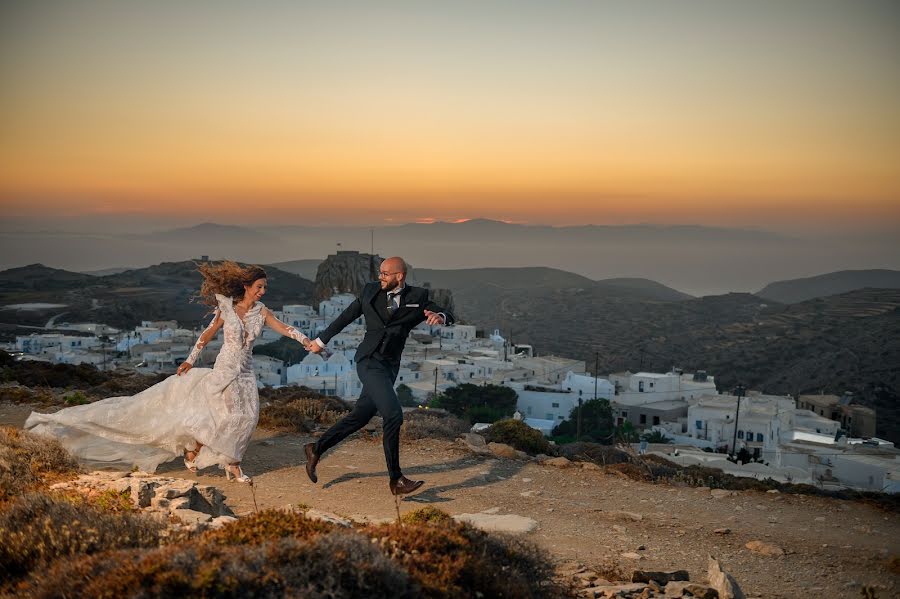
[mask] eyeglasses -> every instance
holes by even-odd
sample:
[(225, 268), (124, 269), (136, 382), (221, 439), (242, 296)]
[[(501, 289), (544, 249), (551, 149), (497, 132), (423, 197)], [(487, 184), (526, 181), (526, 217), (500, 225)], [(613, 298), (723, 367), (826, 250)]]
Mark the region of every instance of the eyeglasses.
[(403, 271), (400, 271), (389, 273), (383, 271), (379, 271), (379, 278), (385, 278), (394, 275), (399, 274)]

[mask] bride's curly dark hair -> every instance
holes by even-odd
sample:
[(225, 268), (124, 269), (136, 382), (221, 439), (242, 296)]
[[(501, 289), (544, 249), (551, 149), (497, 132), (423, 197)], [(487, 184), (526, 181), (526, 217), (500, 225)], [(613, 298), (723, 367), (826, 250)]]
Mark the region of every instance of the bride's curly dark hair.
[(243, 266), (235, 262), (226, 260), (218, 263), (206, 262), (198, 265), (198, 269), (203, 277), (203, 281), (199, 293), (194, 297), (202, 303), (212, 307), (217, 305), (215, 295), (219, 294), (237, 300), (241, 299), (245, 292), (244, 285), (250, 286), (257, 280), (267, 278), (266, 270), (256, 265)]

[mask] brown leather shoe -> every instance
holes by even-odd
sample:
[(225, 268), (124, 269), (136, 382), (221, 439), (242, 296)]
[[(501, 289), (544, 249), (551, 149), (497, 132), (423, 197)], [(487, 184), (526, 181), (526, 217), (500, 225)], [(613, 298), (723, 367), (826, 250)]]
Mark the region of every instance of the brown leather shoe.
[(307, 461), (305, 466), (307, 475), (313, 483), (317, 483), (317, 475), (315, 470), (319, 457), (314, 451), (315, 443), (309, 443), (304, 446), (304, 449)]
[(399, 479), (390, 481), (389, 485), (391, 493), (396, 496), (413, 492), (420, 488), (424, 483), (424, 481), (416, 481), (409, 479), (402, 475)]

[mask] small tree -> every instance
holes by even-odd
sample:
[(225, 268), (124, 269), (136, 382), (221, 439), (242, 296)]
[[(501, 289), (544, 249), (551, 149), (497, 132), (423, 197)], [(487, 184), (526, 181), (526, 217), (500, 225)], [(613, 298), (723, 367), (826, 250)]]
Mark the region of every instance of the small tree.
[(434, 407), (445, 409), (449, 412), (466, 420), (471, 424), (478, 422), (492, 423), (511, 416), (515, 410), (518, 397), (516, 392), (511, 388), (492, 384), (481, 386), (465, 383), (448, 389), (442, 394), (435, 396), (429, 404)]
[(415, 401), (411, 389), (405, 384), (401, 383), (396, 389), (397, 396), (402, 407), (418, 407), (419, 403)]
[[(609, 399), (592, 399), (585, 402), (581, 408), (581, 419), (582, 423), (581, 434), (582, 440), (588, 440), (600, 443), (610, 444), (613, 440), (614, 429), (612, 411)], [(553, 431), (554, 436), (575, 438), (577, 432), (578, 406), (571, 410), (569, 418), (560, 423)]]

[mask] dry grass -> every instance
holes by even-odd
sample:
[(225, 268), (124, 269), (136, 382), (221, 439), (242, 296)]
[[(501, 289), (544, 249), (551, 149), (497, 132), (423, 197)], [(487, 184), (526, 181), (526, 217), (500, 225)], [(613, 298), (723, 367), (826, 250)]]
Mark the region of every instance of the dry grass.
[(414, 581), (421, 587), (420, 597), (458, 598), (469, 597), (551, 598), (569, 596), (564, 588), (553, 582), (553, 568), (547, 555), (533, 544), (521, 538), (499, 535), (490, 535), (464, 524), (448, 521), (415, 525), (403, 524), (373, 526), (363, 530), (385, 554), (404, 566)]
[(264, 428), (300, 432), (310, 432), (318, 426), (330, 426), (345, 415), (348, 411), (346, 406), (317, 398), (302, 398), (285, 402), (272, 402), (262, 408), (260, 412), (259, 425)]
[(408, 574), (359, 534), (345, 532), (333, 532), (309, 541), (287, 538), (276, 539), (259, 545), (220, 545), (195, 541), (149, 551), (119, 551), (67, 561), (61, 560), (44, 575), (36, 575), (23, 594), (35, 597), (275, 597), (301, 597), (315, 599), (346, 597), (395, 597), (399, 599), (416, 597)]
[(401, 431), (401, 439), (405, 441), (411, 441), (424, 438), (454, 440), (468, 431), (469, 427), (464, 421), (452, 415), (432, 412), (428, 410), (421, 409), (404, 412), (404, 421)]
[(73, 457), (56, 441), (10, 427), (0, 427), (0, 504), (5, 502), (27, 491), (42, 488), (51, 483), (73, 478), (81, 469)]
[(154, 547), (159, 545), (163, 525), (139, 516), (111, 513), (86, 503), (40, 493), (34, 493), (19, 497), (0, 513), (0, 579), (11, 582), (24, 576), (42, 565), (57, 559), (131, 547)]

